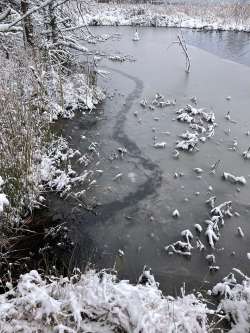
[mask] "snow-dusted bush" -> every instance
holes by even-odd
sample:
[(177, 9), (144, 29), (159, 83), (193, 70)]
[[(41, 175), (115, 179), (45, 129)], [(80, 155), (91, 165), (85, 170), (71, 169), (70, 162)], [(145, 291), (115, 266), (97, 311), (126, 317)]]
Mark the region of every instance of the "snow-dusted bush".
[[(73, 333), (77, 332), (106, 333), (118, 332), (139, 333), (200, 333), (217, 332), (216, 323), (223, 319), (228, 321), (231, 325), (230, 333), (248, 333), (250, 328), (250, 283), (249, 278), (236, 269), (233, 270), (243, 276), (242, 283), (237, 283), (233, 272), (226, 277), (212, 289), (213, 295), (219, 298), (219, 304), (216, 311), (210, 309), (205, 300), (192, 294), (185, 295), (184, 288), (181, 289), (181, 296), (177, 297), (163, 295), (147, 267), (141, 276), (137, 285), (133, 285), (127, 281), (118, 281), (115, 275), (105, 270), (100, 272), (90, 271), (82, 274), (76, 270), (75, 275), (70, 278), (58, 278), (53, 276), (43, 277), (35, 270), (21, 276), (15, 289), (10, 282), (5, 284), (8, 290), (0, 296), (0, 331), (7, 333), (12, 332), (43, 333), (52, 332)], [(209, 318), (213, 314), (213, 322), (210, 328)]]
[(144, 272), (144, 276), (140, 281), (146, 284), (131, 285), (128, 281), (116, 281), (116, 277), (103, 271), (99, 273), (90, 271), (83, 275), (79, 274), (70, 279), (66, 278), (57, 279), (52, 277), (46, 280), (41, 277), (36, 270), (21, 276), (17, 287), (0, 296), (0, 329), (5, 332), (23, 331), (27, 333), (32, 332), (86, 332), (97, 333), (104, 332), (108, 333), (115, 332), (168, 333), (172, 332), (195, 333), (207, 332), (207, 306), (200, 301), (193, 295), (177, 297), (164, 297), (149, 272)]
[[(40, 188), (44, 190), (53, 190), (63, 196), (71, 191), (73, 186), (77, 183), (78, 185), (84, 183), (85, 190), (87, 189), (89, 184), (93, 181), (94, 172), (88, 169), (88, 162), (90, 162), (93, 154), (86, 152), (83, 156), (79, 150), (72, 149), (69, 145), (68, 141), (62, 137), (59, 137), (48, 144), (48, 146), (43, 149), (43, 152), (40, 152), (39, 163), (36, 168), (35, 172)], [(80, 165), (83, 159), (85, 168), (81, 173), (81, 175), (77, 175), (76, 171), (72, 169), (71, 163), (72, 159), (77, 159)]]
[(66, 70), (62, 71), (60, 63), (56, 64), (50, 63), (48, 62), (39, 79), (43, 89), (46, 93), (44, 104), (43, 116), (48, 123), (52, 122), (60, 118), (68, 119), (74, 117), (76, 111), (80, 109), (83, 113), (86, 110), (93, 110), (99, 102), (100, 103), (105, 97), (105, 95), (101, 88), (94, 84), (89, 84), (88, 76), (80, 66), (73, 71), (71, 70)]
[(232, 327), (229, 333), (246, 333), (250, 331), (250, 279), (238, 270), (234, 269), (235, 272), (240, 274), (243, 278), (243, 280), (241, 283), (237, 283), (234, 273), (230, 273), (228, 277), (224, 278), (223, 282), (217, 284), (213, 289), (213, 294), (222, 297), (218, 307), (217, 312), (225, 314), (225, 318), (231, 323)]

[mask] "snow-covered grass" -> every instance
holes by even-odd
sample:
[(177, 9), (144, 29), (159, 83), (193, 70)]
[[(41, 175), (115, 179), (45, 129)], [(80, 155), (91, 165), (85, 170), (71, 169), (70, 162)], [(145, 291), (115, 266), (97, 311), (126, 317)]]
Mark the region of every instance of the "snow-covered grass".
[[(163, 295), (148, 268), (145, 268), (136, 285), (124, 280), (118, 281), (115, 274), (104, 270), (98, 273), (94, 271), (88, 271), (82, 275), (77, 269), (75, 275), (68, 278), (50, 276), (43, 277), (35, 270), (21, 276), (16, 287), (10, 282), (6, 283), (6, 292), (0, 296), (0, 330), (5, 333), (16, 332), (38, 332), (42, 333), (53, 332), (75, 333), (77, 332), (106, 333), (118, 332), (131, 333), (205, 333), (218, 331), (218, 323), (224, 320), (231, 324), (231, 329), (226, 330), (231, 333), (237, 332), (244, 333), (249, 332), (250, 324), (250, 283), (249, 278), (236, 269), (208, 292), (218, 298), (219, 305), (216, 310), (210, 308), (210, 304), (199, 293), (185, 295), (185, 287), (180, 288), (180, 296), (175, 297)], [(234, 272), (240, 273), (242, 282), (238, 284)]]
[(158, 288), (150, 272), (146, 270), (140, 280), (145, 284), (132, 285), (127, 281), (116, 281), (116, 277), (103, 271), (99, 273), (92, 271), (74, 276), (70, 279), (66, 278), (57, 279), (52, 277), (46, 280), (41, 277), (36, 270), (20, 277), (17, 287), (0, 296), (0, 328), (6, 333), (21, 330), (28, 332), (85, 332), (98, 333), (125, 332), (166, 333), (170, 332), (203, 333), (207, 332), (207, 316), (208, 310), (206, 304), (202, 302), (193, 294), (176, 297), (164, 297)]
[[(229, 274), (223, 281), (215, 286), (212, 291), (214, 295), (218, 295), (222, 298), (218, 307), (217, 310), (218, 313), (224, 313), (227, 320), (231, 322), (232, 326), (230, 333), (245, 333), (249, 332), (250, 328), (250, 279), (237, 269), (233, 269), (233, 273)], [(234, 272), (240, 274), (243, 279), (242, 283), (237, 283)]]
[(4, 192), (10, 204), (8, 207), (8, 218), (13, 219), (23, 213), (23, 208), (30, 209), (37, 195), (37, 182), (34, 176), (34, 168), (37, 163), (36, 152), (41, 151), (47, 135), (47, 130), (42, 117), (40, 108), (42, 100), (42, 94), (39, 94), (39, 88), (32, 71), (29, 67), (29, 62), (20, 58), (25, 54), (21, 54), (18, 59), (15, 57), (11, 60), (0, 58), (1, 64), (6, 71), (1, 72), (0, 81), (1, 110), (0, 117), (0, 174), (4, 182), (2, 186)]
[[(102, 90), (89, 82), (86, 73), (60, 73), (55, 63), (37, 63), (20, 50), (20, 55), (16, 49), (14, 55), (8, 59), (0, 56), (0, 62), (5, 70), (0, 73), (0, 95), (1, 101), (0, 124), (0, 261), (1, 270), (0, 280), (5, 281), (11, 270), (13, 282), (17, 280), (19, 274), (34, 268), (32, 259), (35, 252), (39, 259), (39, 268), (50, 265), (54, 260), (48, 261), (46, 257), (53, 247), (54, 251), (60, 247), (67, 251), (74, 244), (66, 239), (66, 231), (61, 230), (63, 234), (61, 243), (55, 241), (62, 236), (56, 234), (51, 243), (47, 236), (53, 226), (47, 221), (42, 221), (42, 228), (37, 234), (36, 220), (32, 218), (34, 209), (46, 206), (46, 193), (52, 191), (57, 193), (65, 199), (67, 195), (76, 200), (78, 205), (84, 206), (87, 199), (88, 190), (94, 186), (96, 174), (92, 169), (91, 163), (98, 157), (98, 146), (96, 142), (89, 144), (83, 152), (72, 148), (69, 139), (58, 137), (53, 133), (51, 123), (60, 118), (72, 118), (77, 110), (86, 113), (94, 109), (96, 104), (104, 98)], [(30, 234), (40, 237), (35, 245), (28, 239)], [(73, 162), (78, 170), (79, 174), (72, 168)], [(19, 248), (23, 240), (25, 250)]]
[(162, 27), (178, 27), (211, 30), (229, 30), (250, 32), (250, 7), (248, 4), (242, 5), (226, 5), (222, 4), (207, 6), (196, 5), (187, 3), (183, 5), (178, 4), (174, 5), (144, 5), (140, 4), (136, 5), (126, 4), (98, 4), (86, 16), (86, 23), (90, 25), (132, 25)]
[(49, 122), (57, 120), (59, 118), (69, 119), (74, 117), (75, 111), (81, 109), (83, 113), (86, 110), (93, 110), (99, 102), (105, 98), (105, 94), (97, 85), (88, 83), (88, 75), (79, 66), (76, 70), (65, 75), (60, 74), (60, 68), (58, 72), (58, 67), (52, 65), (46, 73), (45, 80), (47, 91), (48, 93), (46, 114)]
[[(0, 175), (4, 181), (1, 187), (1, 211), (0, 219), (7, 220), (12, 223), (19, 221), (21, 217), (38, 205), (40, 201), (45, 199), (41, 195), (45, 190), (52, 189), (60, 192), (70, 189), (72, 183), (83, 180), (65, 166), (74, 155), (65, 140), (55, 140), (50, 132), (50, 123), (60, 118), (72, 118), (77, 110), (87, 112), (95, 107), (105, 96), (101, 89), (94, 84), (90, 84), (88, 76), (82, 68), (75, 71), (62, 71), (58, 63), (47, 61), (37, 61), (31, 58), (28, 53), (19, 48), (14, 51), (12, 56), (8, 59), (0, 54), (0, 62), (5, 71), (1, 71), (0, 80), (1, 111), (0, 116)], [(62, 161), (62, 149), (64, 153), (64, 161)], [(3, 207), (8, 208), (4, 213)], [(64, 163), (63, 167), (59, 164)]]
[[(97, 143), (93, 143), (86, 147), (86, 151), (79, 152), (71, 147), (70, 138), (57, 137), (53, 130), (55, 121), (60, 118), (73, 118), (77, 110), (84, 114), (92, 111), (105, 96), (101, 89), (96, 85), (96, 76), (95, 67), (79, 63), (74, 55), (64, 51), (65, 62), (59, 57), (53, 58), (51, 49), (44, 48), (33, 53), (24, 48), (18, 36), (9, 36), (10, 43), (3, 44), (11, 47), (12, 53), (6, 56), (5, 52), (0, 52), (0, 64), (3, 69), (0, 75), (0, 98), (1, 102), (0, 123), (0, 262), (1, 269), (0, 278), (5, 281), (11, 268), (13, 282), (17, 279), (19, 274), (33, 268), (31, 264), (34, 252), (40, 258), (38, 267), (51, 264), (53, 259), (48, 263), (46, 257), (52, 246), (46, 236), (52, 226), (48, 221), (39, 221), (42, 225), (43, 230), (37, 233), (36, 219), (32, 219), (34, 208), (46, 206), (46, 193), (50, 191), (56, 192), (64, 198), (68, 195), (77, 201), (78, 205), (85, 205), (88, 190), (94, 186), (96, 173), (91, 170), (91, 164), (97, 155)], [(65, 251), (73, 246), (71, 242), (65, 241), (66, 230), (61, 241), (56, 243), (53, 237), (53, 249), (64, 247)], [(39, 235), (41, 242), (34, 245), (27, 235)], [(27, 250), (26, 255), (19, 249), (22, 242)], [(73, 162), (80, 173), (73, 170)], [(74, 193), (77, 184), (78, 193)]]
[[(84, 114), (93, 110), (99, 102), (105, 98), (105, 94), (97, 85), (97, 69), (94, 62), (87, 58), (84, 63), (83, 57), (79, 60), (75, 51), (86, 54), (87, 50), (83, 45), (78, 43), (70, 34), (63, 33), (63, 42), (58, 39), (52, 41), (44, 31), (46, 25), (44, 18), (47, 14), (43, 11), (36, 11), (36, 5), (31, 20), (34, 28), (32, 42), (27, 44), (28, 39), (20, 33), (0, 33), (0, 63), (2, 70), (0, 74), (0, 98), (1, 102), (0, 123), (0, 249), (1, 279), (5, 280), (9, 267), (13, 267), (13, 280), (17, 278), (18, 272), (28, 271), (23, 263), (30, 262), (30, 258), (35, 252), (40, 255), (39, 246), (20, 258), (18, 244), (26, 239), (27, 233), (33, 234), (37, 233), (33, 211), (37, 207), (46, 206), (46, 192), (51, 191), (56, 192), (63, 196), (69, 195), (74, 197), (80, 205), (85, 203), (87, 190), (94, 186), (96, 173), (91, 170), (91, 163), (97, 155), (97, 142), (93, 143), (86, 147), (86, 151), (80, 152), (72, 148), (69, 140), (55, 135), (51, 124), (60, 118), (73, 118), (77, 110)], [(12, 9), (7, 9), (5, 2), (0, 8), (3, 12), (0, 19), (7, 24), (21, 16)], [(57, 18), (72, 16), (66, 9), (58, 8)], [(47, 222), (42, 223), (44, 230), (38, 234), (45, 238), (50, 226)], [(78, 173), (72, 168), (73, 160), (79, 163)], [(78, 184), (78, 193), (72, 193), (74, 184)], [(22, 25), (17, 31), (22, 31)], [(31, 246), (25, 243), (25, 248)], [(12, 17), (13, 12), (17, 13)]]

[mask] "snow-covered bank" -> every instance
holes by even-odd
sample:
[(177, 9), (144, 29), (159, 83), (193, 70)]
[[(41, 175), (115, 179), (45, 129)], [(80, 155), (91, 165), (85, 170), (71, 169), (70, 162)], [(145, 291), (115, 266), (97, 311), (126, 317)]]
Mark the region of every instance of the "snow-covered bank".
[[(21, 276), (17, 287), (13, 288), (10, 282), (6, 284), (8, 291), (0, 296), (0, 328), (2, 332), (72, 332), (110, 333), (115, 332), (168, 333), (172, 332), (201, 333), (212, 332), (216, 330), (216, 322), (227, 319), (232, 325), (230, 332), (249, 332), (250, 308), (250, 283), (248, 278), (244, 276), (244, 281), (238, 284), (233, 273), (226, 277), (223, 282), (216, 285), (211, 292), (216, 296), (220, 295), (221, 299), (217, 310), (211, 310), (200, 294), (193, 294), (185, 295), (185, 288), (181, 288), (180, 297), (163, 296), (149, 270), (145, 269), (137, 285), (133, 285), (127, 281), (117, 281), (116, 276), (103, 271), (99, 273), (92, 271), (82, 274), (78, 272), (70, 278), (61, 278), (51, 277), (43, 279), (36, 270)], [(212, 315), (213, 319), (212, 325), (207, 318)]]
[[(87, 25), (120, 26), (137, 26), (160, 27), (177, 27), (207, 30), (228, 31), (237, 31), (250, 32), (250, 20), (248, 17), (243, 19), (241, 14), (236, 15), (234, 11), (227, 6), (216, 7), (207, 7), (191, 6), (187, 8), (178, 5), (174, 6), (137, 5), (97, 4), (92, 9), (85, 17), (85, 21)], [(244, 8), (241, 9), (244, 13)]]
[[(3, 70), (0, 76), (0, 91), (2, 111), (0, 117), (0, 176), (3, 181), (0, 188), (1, 199), (0, 204), (0, 222), (7, 220), (11, 223), (19, 222), (41, 203), (44, 199), (41, 194), (48, 190), (64, 191), (73, 182), (81, 180), (71, 168), (70, 163), (72, 152), (68, 142), (55, 138), (51, 132), (51, 123), (60, 118), (72, 118), (79, 109), (84, 114), (94, 109), (105, 97), (104, 93), (97, 85), (97, 77), (98, 71), (95, 63), (91, 61), (79, 60), (77, 51), (86, 56), (87, 48), (79, 44), (73, 36), (68, 32), (59, 35), (58, 25), (73, 17), (70, 12), (74, 2), (69, 6), (64, 6), (64, 2), (56, 3), (52, 9), (51, 4), (55, 0), (49, 0), (39, 5), (31, 2), (22, 11), (14, 4), (0, 4), (0, 38), (1, 42), (0, 63)], [(22, 22), (27, 17), (29, 22)], [(44, 21), (45, 16), (51, 20)], [(23, 35), (18, 33), (24, 31)]]
[(104, 272), (98, 274), (92, 271), (84, 275), (74, 276), (70, 281), (66, 278), (56, 279), (46, 282), (36, 271), (32, 271), (22, 276), (16, 289), (10, 291), (0, 297), (0, 328), (5, 332), (10, 332), (21, 330), (29, 332), (83, 332), (120, 332), (178, 332), (206, 332), (207, 316), (208, 308), (193, 295), (179, 297), (175, 299), (171, 297), (163, 297), (151, 275), (148, 285), (139, 284), (134, 286), (125, 281), (116, 282), (115, 277)]
[[(6, 70), (0, 77), (0, 92), (3, 100), (2, 105), (3, 111), (0, 116), (0, 145), (1, 151), (0, 156), (1, 176), (0, 197), (0, 220), (8, 218), (11, 222), (20, 222), (23, 212), (30, 212), (44, 201), (43, 193), (49, 190), (60, 192), (70, 189), (72, 184), (83, 180), (83, 176), (79, 177), (71, 168), (71, 159), (77, 155), (79, 160), (86, 152), (73, 151), (66, 139), (52, 137), (49, 131), (52, 122), (60, 118), (72, 118), (78, 109), (84, 114), (94, 109), (97, 104), (106, 97), (100, 88), (93, 84), (89, 84), (87, 74), (82, 72), (60, 75), (60, 70), (54, 65), (43, 64), (44, 71), (37, 71), (37, 66), (32, 59), (23, 61), (23, 67), (18, 66), (19, 54), (10, 59), (6, 59), (0, 54), (0, 62)], [(19, 90), (14, 86), (19, 82)]]
[[(70, 137), (64, 138), (55, 133), (55, 122), (61, 118), (73, 118), (76, 112), (81, 113), (81, 117), (89, 117), (88, 112), (94, 118), (97, 114), (93, 110), (96, 106), (105, 96), (101, 89), (94, 84), (90, 84), (87, 74), (81, 69), (76, 72), (72, 70), (62, 73), (56, 64), (44, 63), (36, 63), (25, 53), (18, 54), (18, 47), (11, 58), (7, 59), (0, 54), (0, 62), (5, 69), (0, 76), (0, 90), (2, 111), (0, 115), (0, 228), (1, 232), (0, 243), (0, 281), (5, 281), (11, 266), (12, 281), (17, 281), (19, 274), (44, 265), (43, 259), (48, 255), (52, 262), (62, 248), (67, 252), (75, 244), (68, 240), (67, 229), (61, 219), (55, 220), (60, 225), (55, 231), (55, 221), (48, 217), (41, 222), (40, 213), (34, 214), (35, 208), (47, 207), (47, 197), (49, 192), (55, 192), (64, 199), (68, 196), (77, 201), (77, 205), (84, 205), (88, 191), (94, 186), (97, 175), (90, 162), (98, 158), (97, 143), (86, 138), (86, 145), (80, 151), (72, 146)], [(36, 236), (33, 241), (26, 235), (31, 233)], [(19, 244), (24, 242), (25, 249)], [(21, 60), (23, 54), (28, 57)], [(40, 259), (35, 261), (34, 256)], [(49, 255), (50, 250), (53, 256)], [(19, 65), (22, 60), (22, 66)]]

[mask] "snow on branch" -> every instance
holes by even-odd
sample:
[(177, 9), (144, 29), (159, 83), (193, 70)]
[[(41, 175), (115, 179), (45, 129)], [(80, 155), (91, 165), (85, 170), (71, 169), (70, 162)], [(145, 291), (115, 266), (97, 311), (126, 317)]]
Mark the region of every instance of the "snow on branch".
[(69, 41), (68, 42), (64, 41), (60, 41), (58, 42), (53, 44), (49, 47), (51, 48), (55, 46), (61, 46), (71, 48), (77, 50), (77, 51), (86, 52), (89, 50), (85, 47), (84, 46), (72, 41), (73, 42)]
[(21, 32), (23, 29), (20, 27), (10, 27), (9, 24), (0, 24), (0, 33), (7, 33), (12, 32), (16, 33), (17, 32)]
[(9, 7), (6, 11), (1, 14), (0, 15), (0, 22), (6, 19), (11, 13), (11, 9)]
[[(0, 32), (5, 32), (16, 31), (20, 31), (21, 28), (14, 28), (16, 25), (29, 16), (34, 13), (46, 7), (54, 2), (56, 2), (56, 0), (47, 0), (38, 6), (34, 6), (23, 15), (18, 18), (11, 23), (7, 24), (1, 24), (0, 27)], [(70, 0), (66, 0), (62, 3), (64, 3)], [(3, 16), (7, 14), (2, 14), (3, 17), (6, 18), (6, 15), (5, 17)], [(0, 20), (1, 22), (1, 18)]]

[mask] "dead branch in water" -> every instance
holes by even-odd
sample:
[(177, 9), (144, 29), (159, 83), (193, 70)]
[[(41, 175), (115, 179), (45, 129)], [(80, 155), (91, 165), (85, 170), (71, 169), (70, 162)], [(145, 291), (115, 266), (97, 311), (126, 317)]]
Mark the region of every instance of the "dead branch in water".
[(177, 35), (178, 41), (177, 43), (181, 46), (184, 53), (186, 57), (186, 72), (189, 73), (190, 71), (191, 62), (190, 59), (187, 49), (185, 40), (184, 40), (183, 36)]
[(186, 72), (189, 73), (190, 71), (191, 63), (190, 56), (189, 56), (185, 40), (182, 34), (182, 32), (180, 29), (180, 34), (177, 35), (177, 41), (173, 41), (168, 47), (167, 50), (174, 44), (179, 44), (181, 47), (185, 55), (186, 59)]

